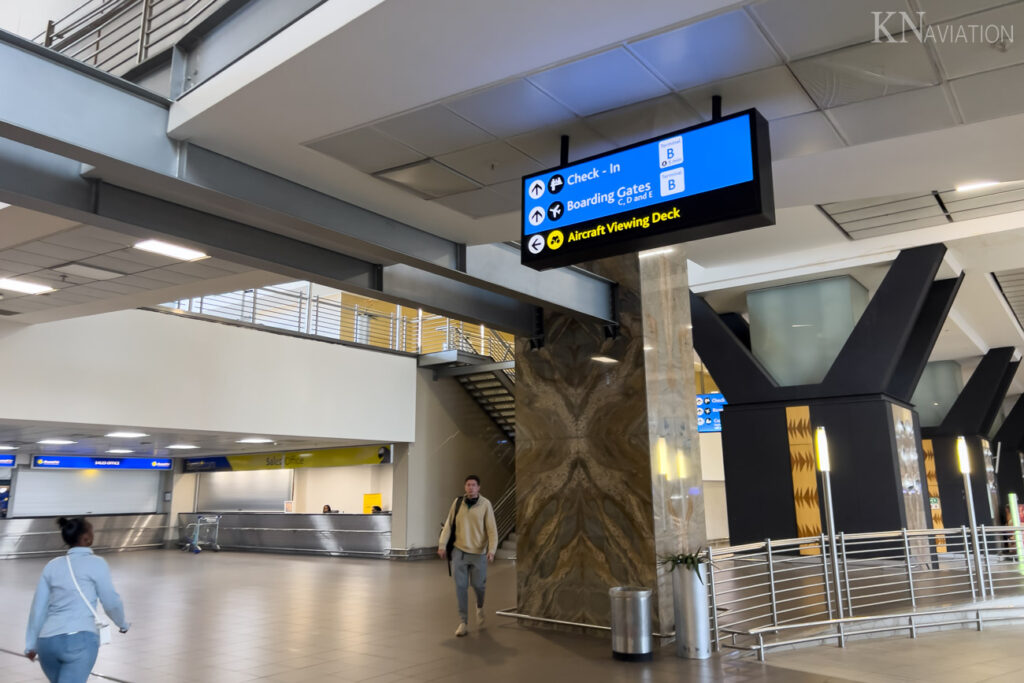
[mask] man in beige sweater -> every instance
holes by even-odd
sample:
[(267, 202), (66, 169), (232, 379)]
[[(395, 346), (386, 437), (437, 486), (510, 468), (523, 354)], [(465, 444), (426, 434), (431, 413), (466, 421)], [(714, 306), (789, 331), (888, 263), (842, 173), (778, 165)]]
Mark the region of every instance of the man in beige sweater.
[[(465, 480), (465, 495), (454, 500), (438, 541), (438, 554), (443, 559), (451, 552), (452, 571), (454, 576), (460, 621), (455, 633), (459, 638), (468, 634), (468, 587), (471, 582), (477, 599), (476, 611), (478, 628), (484, 627), (485, 615), (483, 609), (486, 582), (487, 562), (493, 562), (498, 540), (494, 512), (490, 501), (479, 494), (481, 480), (475, 475), (468, 475)], [(454, 544), (448, 544), (451, 538)]]

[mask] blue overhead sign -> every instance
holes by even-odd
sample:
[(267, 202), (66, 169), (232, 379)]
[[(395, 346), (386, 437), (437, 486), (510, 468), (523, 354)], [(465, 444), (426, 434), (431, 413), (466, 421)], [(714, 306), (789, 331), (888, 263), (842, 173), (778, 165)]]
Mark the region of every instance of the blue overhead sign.
[(710, 394), (697, 394), (696, 398), (697, 406), (697, 418), (698, 432), (722, 432), (721, 417), (721, 412), (726, 403), (724, 396), (720, 393), (712, 393)]
[(623, 148), (597, 157), (523, 178), (522, 213), (522, 263), (542, 269), (766, 225), (775, 222), (767, 123), (754, 109), (749, 111)]
[(40, 469), (84, 469), (127, 470), (171, 470), (173, 463), (171, 458), (122, 458), (79, 456), (37, 455), (32, 458), (32, 467)]
[(14, 467), (16, 460), (15, 456), (0, 455), (0, 467)]

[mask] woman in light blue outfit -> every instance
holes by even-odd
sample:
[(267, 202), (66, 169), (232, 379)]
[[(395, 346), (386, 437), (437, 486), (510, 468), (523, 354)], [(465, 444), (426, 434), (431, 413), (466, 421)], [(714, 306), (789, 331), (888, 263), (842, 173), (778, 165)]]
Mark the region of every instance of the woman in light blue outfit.
[(126, 620), (121, 599), (114, 588), (106, 561), (94, 555), (90, 547), (94, 539), (92, 525), (82, 517), (69, 519), (63, 517), (58, 520), (63, 540), (70, 548), (67, 555), (53, 559), (45, 567), (37, 587), (31, 610), (26, 636), (26, 656), (33, 661), (38, 657), (44, 673), (51, 683), (86, 683), (98, 654), (100, 641), (94, 612), (98, 598), (107, 614), (124, 634), (130, 626)]

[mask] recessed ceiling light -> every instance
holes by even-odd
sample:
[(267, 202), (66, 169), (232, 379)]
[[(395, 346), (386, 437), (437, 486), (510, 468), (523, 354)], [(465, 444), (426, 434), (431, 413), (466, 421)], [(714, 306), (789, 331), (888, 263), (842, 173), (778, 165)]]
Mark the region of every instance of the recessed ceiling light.
[(149, 434), (144, 433), (140, 432), (126, 431), (116, 431), (104, 435), (109, 438), (140, 438), (149, 436)]
[(606, 356), (600, 355), (591, 356), (591, 360), (602, 363), (612, 364), (613, 363), (618, 363), (619, 361), (615, 359)]
[(253, 444), (274, 443), (273, 439), (255, 437), (251, 437), (235, 441), (236, 443), (245, 444)]
[(187, 444), (174, 444), (169, 446), (166, 448), (173, 449), (181, 449), (179, 450), (195, 449), (199, 448), (199, 446)]
[(75, 444), (76, 441), (64, 439), (46, 439), (36, 442), (40, 444), (51, 445), (66, 445)]
[(193, 261), (201, 259), (208, 258), (208, 255), (200, 251), (172, 244), (158, 240), (146, 240), (133, 245), (134, 248), (158, 254), (185, 261)]
[(970, 183), (958, 186), (955, 188), (957, 192), (966, 192), (981, 189), (1001, 184), (996, 181), (980, 181), (978, 182)]
[(47, 285), (40, 284), (6, 278), (0, 279), (0, 289), (33, 295), (46, 293), (56, 291), (55, 289)]
[(16, 450), (20, 447), (17, 446), (7, 445), (0, 445), (0, 450)]
[(645, 251), (640, 253), (639, 256), (641, 258), (645, 258), (658, 255), (663, 255), (672, 253), (676, 250), (670, 247), (670, 248), (657, 249)]
[(126, 274), (110, 270), (77, 263), (71, 263), (60, 266), (57, 266), (51, 269), (70, 275), (96, 280), (107, 280), (125, 276)]
[(129, 449), (108, 449), (106, 452), (110, 454), (129, 454), (134, 452)]

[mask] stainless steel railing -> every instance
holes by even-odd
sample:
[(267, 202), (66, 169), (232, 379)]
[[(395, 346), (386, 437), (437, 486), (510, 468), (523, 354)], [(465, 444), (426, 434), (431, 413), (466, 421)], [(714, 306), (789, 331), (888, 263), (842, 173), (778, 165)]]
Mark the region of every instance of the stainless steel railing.
[[(836, 557), (832, 557), (827, 536), (770, 541), (706, 550), (710, 565), (709, 578), (712, 636), (716, 648), (737, 646), (744, 636), (760, 640), (763, 656), (764, 634), (773, 633), (779, 638), (767, 646), (804, 642), (807, 637), (786, 640), (783, 634), (799, 627), (842, 624), (862, 616), (894, 616), (901, 611), (1024, 594), (1023, 527), (980, 527), (973, 533), (967, 528), (899, 531), (836, 535)], [(839, 566), (838, 583), (832, 568)]]
[[(422, 312), (414, 316), (404, 315), (402, 306), (375, 302), (371, 305), (342, 305), (340, 291), (314, 287), (307, 282), (300, 285), (268, 287), (177, 300), (163, 304), (163, 308), (196, 315), (234, 321), (248, 325), (263, 326), (327, 339), (356, 343), (389, 350), (418, 354), (455, 349), (483, 355), (499, 354), (496, 360), (515, 359), (511, 345), (495, 330), (479, 325)], [(394, 306), (393, 312), (383, 312), (388, 306)]]
[(46, 29), (34, 38), (35, 41), (73, 58), (115, 75), (122, 75), (151, 56), (170, 47), (185, 33), (228, 0), (88, 0), (64, 16), (47, 22)]
[(514, 478), (510, 484), (494, 504), (494, 511), (498, 535), (499, 543), (504, 540), (515, 527), (516, 519), (516, 483)]

